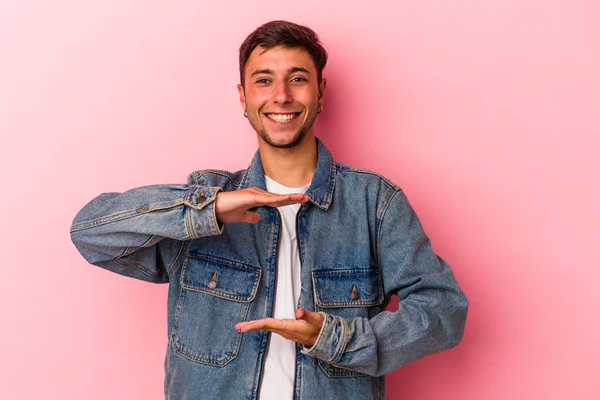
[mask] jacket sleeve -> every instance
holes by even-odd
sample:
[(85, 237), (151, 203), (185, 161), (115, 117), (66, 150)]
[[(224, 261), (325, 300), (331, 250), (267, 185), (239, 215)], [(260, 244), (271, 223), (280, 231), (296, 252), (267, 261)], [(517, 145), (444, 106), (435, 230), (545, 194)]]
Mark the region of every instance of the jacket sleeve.
[(222, 233), (222, 227), (217, 221), (215, 213), (215, 198), (220, 188), (190, 184), (186, 185), (156, 185), (137, 188), (121, 193), (103, 193), (87, 204), (76, 216), (70, 230), (72, 240), (78, 250), (88, 262), (120, 274), (152, 282), (161, 283), (168, 282), (170, 273), (175, 263), (180, 257), (184, 244), (188, 240)]
[(459, 287), (449, 266), (444, 260), (435, 255), (419, 220), (402, 191), (398, 189), (393, 195), (384, 212), (378, 231), (378, 256), (386, 298), (396, 294), (400, 300), (398, 311), (382, 311), (371, 319), (363, 318), (346, 319), (330, 314), (324, 314), (325, 320), (317, 341), (311, 348), (303, 348), (302, 353), (321, 359), (328, 364), (373, 376), (380, 376), (430, 354), (451, 348), (459, 343), (462, 338), (468, 306), (468, 301)]

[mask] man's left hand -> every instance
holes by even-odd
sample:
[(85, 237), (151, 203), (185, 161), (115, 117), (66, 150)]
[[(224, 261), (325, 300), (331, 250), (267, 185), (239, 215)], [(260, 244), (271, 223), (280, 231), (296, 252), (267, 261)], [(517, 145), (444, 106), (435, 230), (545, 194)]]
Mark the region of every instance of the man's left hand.
[(320, 313), (308, 311), (302, 307), (296, 311), (296, 319), (282, 319), (266, 318), (257, 320), (242, 322), (235, 325), (235, 329), (245, 332), (257, 330), (267, 330), (288, 339), (309, 347), (313, 346), (317, 339), (323, 323), (324, 318)]

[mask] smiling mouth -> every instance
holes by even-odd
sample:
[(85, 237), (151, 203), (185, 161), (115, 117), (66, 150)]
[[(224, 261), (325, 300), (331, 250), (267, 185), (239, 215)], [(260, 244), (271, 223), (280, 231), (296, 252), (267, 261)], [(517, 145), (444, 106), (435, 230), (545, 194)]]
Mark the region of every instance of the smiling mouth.
[(299, 111), (298, 113), (266, 113), (265, 115), (270, 119), (276, 122), (280, 123), (284, 123), (289, 122), (296, 118), (296, 117), (300, 115)]

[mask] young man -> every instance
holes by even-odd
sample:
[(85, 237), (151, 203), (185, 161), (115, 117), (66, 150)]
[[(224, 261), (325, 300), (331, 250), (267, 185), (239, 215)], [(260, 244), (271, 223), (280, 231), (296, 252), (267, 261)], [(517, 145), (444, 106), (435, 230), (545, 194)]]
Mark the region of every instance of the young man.
[[(158, 185), (99, 195), (78, 213), (71, 228), (72, 240), (88, 262), (124, 275), (157, 283), (168, 282), (168, 345), (166, 359), (165, 395), (167, 399), (384, 399), (384, 374), (417, 359), (456, 345), (461, 340), (468, 304), (448, 265), (434, 254), (419, 221), (400, 188), (377, 174), (336, 163), (322, 142), (315, 138), (313, 124), (323, 107), (327, 82), (321, 75), (328, 56), (315, 33), (308, 28), (284, 21), (274, 21), (257, 28), (240, 47), (240, 99), (245, 115), (257, 133), (258, 150), (248, 169), (236, 172), (207, 170), (191, 173), (187, 185)], [(400, 297), (399, 310), (385, 311), (392, 295)]]

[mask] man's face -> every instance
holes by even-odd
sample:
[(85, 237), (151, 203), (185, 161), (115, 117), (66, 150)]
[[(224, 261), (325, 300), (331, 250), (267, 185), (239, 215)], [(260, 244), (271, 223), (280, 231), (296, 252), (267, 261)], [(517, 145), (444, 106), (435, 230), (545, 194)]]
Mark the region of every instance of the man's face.
[(259, 139), (274, 147), (283, 148), (294, 147), (304, 139), (309, 132), (312, 136), (313, 124), (317, 115), (318, 106), (322, 103), (325, 90), (325, 79), (319, 86), (316, 68), (308, 52), (302, 49), (291, 49), (279, 46), (266, 50), (259, 46), (252, 52), (245, 68), (245, 86), (238, 85), (240, 100), (250, 123), (259, 136)]

